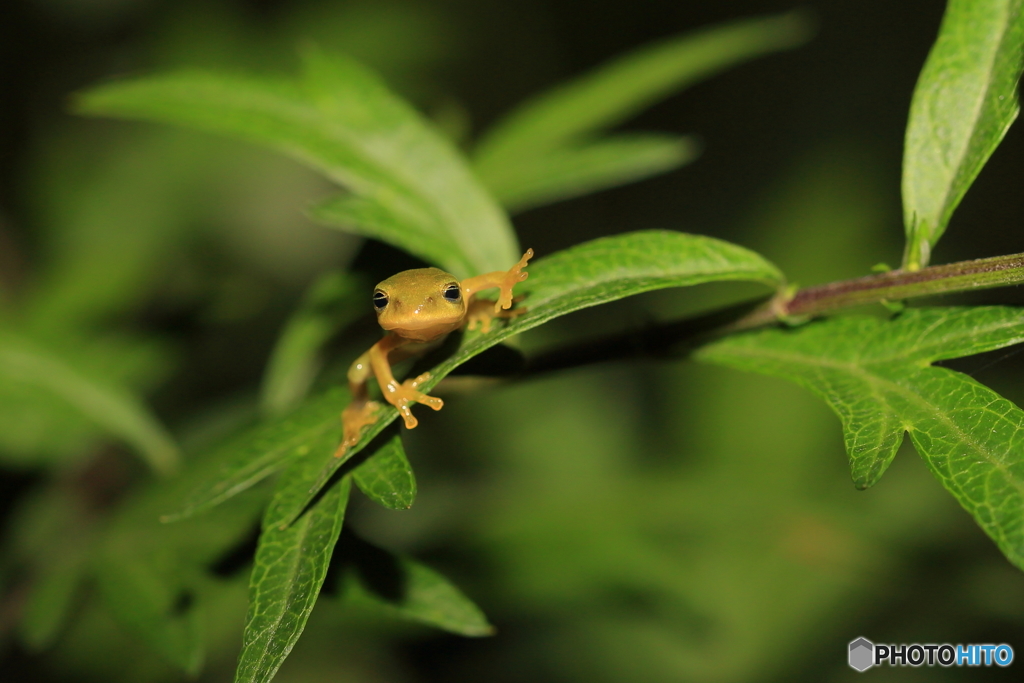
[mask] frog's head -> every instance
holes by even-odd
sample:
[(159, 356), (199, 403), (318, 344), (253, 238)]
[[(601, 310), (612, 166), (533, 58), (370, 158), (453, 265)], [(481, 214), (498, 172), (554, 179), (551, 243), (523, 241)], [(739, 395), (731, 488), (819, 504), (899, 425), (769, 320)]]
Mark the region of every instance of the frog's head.
[(437, 268), (424, 268), (403, 271), (379, 283), (373, 292), (373, 302), (380, 326), (402, 337), (418, 341), (429, 341), (458, 328), (465, 317), (467, 309), (466, 297), (458, 280), (452, 275)]

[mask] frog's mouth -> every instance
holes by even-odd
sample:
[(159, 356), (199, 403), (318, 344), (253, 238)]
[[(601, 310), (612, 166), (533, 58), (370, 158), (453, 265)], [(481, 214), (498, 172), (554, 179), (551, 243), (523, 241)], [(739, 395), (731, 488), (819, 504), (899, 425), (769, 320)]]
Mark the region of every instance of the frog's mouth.
[(411, 319), (407, 318), (399, 322), (383, 320), (379, 321), (382, 328), (389, 331), (396, 330), (421, 331), (436, 328), (453, 329), (459, 326), (461, 322), (461, 318), (448, 320), (444, 319)]
[(464, 309), (459, 309), (448, 312), (444, 315), (439, 315), (437, 311), (429, 310), (427, 304), (420, 305), (410, 312), (405, 312), (400, 301), (394, 301), (392, 306), (382, 312), (378, 317), (378, 321), (381, 327), (386, 330), (411, 331), (421, 331), (439, 328), (449, 331), (458, 327), (465, 315)]
[(429, 341), (442, 337), (455, 330), (460, 326), (460, 321), (453, 322), (435, 322), (428, 325), (420, 325), (416, 326), (405, 324), (389, 326), (383, 325), (384, 329), (390, 331), (399, 336), (410, 340), (422, 342)]

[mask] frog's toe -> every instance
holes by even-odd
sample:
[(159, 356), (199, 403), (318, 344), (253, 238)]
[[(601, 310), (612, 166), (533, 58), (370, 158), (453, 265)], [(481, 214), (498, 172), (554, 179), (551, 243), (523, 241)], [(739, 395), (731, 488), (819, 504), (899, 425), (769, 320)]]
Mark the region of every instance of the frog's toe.
[(425, 372), (415, 378), (411, 380), (407, 380), (402, 386), (407, 386), (412, 389), (416, 389), (420, 385), (430, 379), (431, 375), (432, 376), (430, 372)]
[(418, 402), (422, 404), (426, 405), (435, 411), (441, 410), (444, 404), (442, 399), (424, 394)]
[(418, 426), (418, 420), (413, 414), (407, 402), (400, 406), (398, 408), (407, 429), (412, 429)]

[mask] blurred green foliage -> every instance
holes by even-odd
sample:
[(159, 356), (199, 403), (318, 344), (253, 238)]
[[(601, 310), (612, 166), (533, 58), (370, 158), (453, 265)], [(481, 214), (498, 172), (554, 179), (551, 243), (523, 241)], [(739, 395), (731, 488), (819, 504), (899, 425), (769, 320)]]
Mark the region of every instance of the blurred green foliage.
[[(338, 440), (345, 368), (378, 334), (364, 312), (368, 283), (416, 263), (398, 252), (310, 222), (303, 213), (314, 202), (341, 224), (469, 274), (519, 256), (503, 208), (516, 211), (519, 241), (538, 250), (530, 315), (500, 332), (502, 338), (575, 310), (523, 336), (526, 353), (681, 317), (764, 293), (726, 278), (774, 281), (778, 272), (756, 254), (721, 241), (663, 244), (654, 228), (706, 233), (754, 247), (801, 284), (853, 277), (898, 253), (897, 158), (909, 97), (943, 7), (910, 8), (898, 78), (885, 83), (893, 132), (882, 140), (856, 125), (857, 95), (883, 86), (870, 30), (836, 1), (816, 4), (821, 36), (807, 47), (717, 75), (725, 67), (808, 39), (805, 17), (744, 18), (780, 8), (757, 5), (682, 14), (656, 3), (631, 9), (565, 4), (504, 9), (457, 2), (164, 3), (136, 1), (20, 0), (17, 25), (82, 33), (90, 58), (55, 49), (44, 64), (68, 68), (28, 74), (60, 96), (123, 72), (204, 73), (210, 103), (252, 83), (251, 97), (198, 122), (179, 114), (194, 82), (145, 116), (268, 141), (328, 175), (249, 147), (158, 126), (63, 118), (40, 91), (20, 85), (22, 116), (42, 97), (50, 106), (31, 126), (0, 186), (0, 452), (7, 512), (0, 569), (0, 634), (6, 647), (5, 680), (226, 681), (238, 667), (247, 679), (318, 680), (845, 680), (845, 643), (860, 634), (885, 642), (1014, 642), (1024, 626), (1024, 581), (905, 447), (882, 482), (865, 493), (851, 487), (836, 418), (810, 394), (776, 380), (676, 362), (629, 361), (507, 384), (466, 376), (450, 379), (445, 409), (400, 439), (390, 430), (350, 464), (327, 460)], [(330, 79), (345, 69), (364, 90), (354, 110), (332, 85), (292, 91), (303, 49)], [(980, 165), (1007, 131), (1005, 106), (988, 119), (961, 121)], [(256, 99), (268, 112), (324, 116), (287, 139), (250, 115)], [(995, 240), (1006, 220), (975, 232), (954, 258), (1022, 250)], [(967, 222), (995, 204), (1020, 217), (982, 178), (959, 212)], [(868, 85), (834, 74), (847, 26)], [(705, 155), (686, 172), (544, 208), (536, 207), (670, 171), (694, 160), (700, 147)], [(467, 335), (436, 379), (497, 341)], [(875, 677), (977, 679), (978, 671), (882, 670)], [(1020, 363), (995, 357), (997, 371), (979, 379), (1020, 403), (1005, 369)], [(949, 216), (937, 225), (908, 223), (910, 240), (934, 246)], [(336, 143), (338, 116), (350, 116), (346, 146), (306, 145), (310, 129)], [(1019, 5), (991, 2), (1001, 15), (1006, 36), (1019, 34)], [(953, 210), (978, 172), (946, 178)], [(348, 492), (348, 476), (313, 496), (340, 466), (366, 495)], [(998, 83), (1014, 83), (1012, 59), (1001, 55)], [(391, 124), (409, 132), (403, 147), (388, 147)], [(672, 32), (737, 19), (741, 21), (676, 38)], [(601, 235), (646, 231), (566, 250)], [(272, 74), (270, 100), (261, 81), (239, 72)], [(914, 98), (932, 91), (925, 69)], [(686, 85), (694, 92), (657, 105)]]

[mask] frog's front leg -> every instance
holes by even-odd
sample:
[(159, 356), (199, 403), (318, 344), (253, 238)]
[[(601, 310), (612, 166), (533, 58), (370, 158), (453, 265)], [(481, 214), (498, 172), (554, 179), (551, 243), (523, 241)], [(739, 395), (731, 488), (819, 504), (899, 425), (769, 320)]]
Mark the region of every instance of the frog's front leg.
[(387, 354), (392, 349), (410, 341), (390, 334), (369, 349), (369, 359), (384, 398), (398, 409), (403, 418), (407, 428), (412, 429), (418, 425), (417, 419), (412, 415), (410, 404), (414, 402), (424, 404), (436, 411), (443, 407), (443, 401), (419, 391), (417, 387), (431, 377), (430, 373), (425, 373), (413, 379), (400, 383), (393, 376)]
[(513, 287), (528, 278), (529, 274), (523, 271), (534, 254), (533, 249), (528, 249), (517, 264), (507, 271), (497, 271), (469, 278), (462, 281), (461, 286), (467, 298), (472, 297), (482, 290), (497, 287), (500, 291), (498, 300), (494, 304), (493, 312), (496, 316), (503, 309), (509, 309), (513, 302)]

